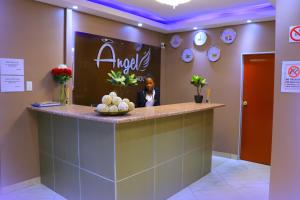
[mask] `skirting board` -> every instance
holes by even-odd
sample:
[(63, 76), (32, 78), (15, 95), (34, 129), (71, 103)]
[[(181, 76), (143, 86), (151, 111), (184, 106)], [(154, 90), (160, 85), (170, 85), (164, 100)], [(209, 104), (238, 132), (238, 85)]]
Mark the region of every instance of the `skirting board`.
[(41, 182), (40, 177), (36, 177), (36, 178), (31, 179), (21, 182), (11, 185), (7, 186), (1, 188), (0, 193), (0, 194), (4, 194), (12, 192), (18, 190), (28, 187), (38, 184), (42, 183)]
[(239, 156), (235, 154), (225, 153), (223, 152), (213, 151), (213, 155), (216, 156), (227, 158), (232, 159), (238, 160), (239, 158)]

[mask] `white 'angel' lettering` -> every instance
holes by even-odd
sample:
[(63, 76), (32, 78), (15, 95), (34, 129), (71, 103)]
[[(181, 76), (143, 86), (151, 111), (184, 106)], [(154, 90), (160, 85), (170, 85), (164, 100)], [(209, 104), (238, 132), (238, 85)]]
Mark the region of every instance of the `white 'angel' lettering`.
[[(114, 49), (110, 42), (107, 42), (103, 44), (99, 50), (98, 54), (97, 59), (95, 59), (97, 66), (98, 70), (101, 66), (101, 63), (106, 62), (112, 63), (114, 65), (111, 67), (115, 68), (115, 67), (123, 69), (123, 74), (127, 74), (131, 71), (145, 71), (148, 67), (150, 65), (151, 53), (151, 49), (149, 48), (147, 52), (143, 52), (145, 53), (139, 62), (139, 55), (137, 52), (135, 58), (134, 57), (130, 58), (132, 59), (126, 58), (123, 60), (119, 58), (117, 60), (116, 58)], [(103, 59), (102, 56), (103, 51), (108, 47), (110, 51), (112, 56), (111, 58), (107, 58)]]

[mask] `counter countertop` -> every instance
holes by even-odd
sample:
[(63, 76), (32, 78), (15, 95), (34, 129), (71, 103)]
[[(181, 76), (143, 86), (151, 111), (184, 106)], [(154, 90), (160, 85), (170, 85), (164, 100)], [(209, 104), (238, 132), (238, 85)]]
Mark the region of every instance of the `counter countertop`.
[(211, 103), (209, 104), (205, 103), (201, 104), (197, 104), (193, 102), (184, 103), (164, 105), (153, 107), (136, 108), (132, 111), (126, 115), (122, 116), (102, 116), (94, 111), (96, 108), (86, 106), (76, 105), (72, 105), (49, 107), (43, 108), (29, 107), (30, 110), (52, 114), (62, 116), (95, 121), (110, 123), (125, 123), (129, 122), (145, 120), (150, 119), (160, 118), (178, 115), (183, 114), (197, 112), (217, 108), (225, 106), (226, 105), (220, 104)]

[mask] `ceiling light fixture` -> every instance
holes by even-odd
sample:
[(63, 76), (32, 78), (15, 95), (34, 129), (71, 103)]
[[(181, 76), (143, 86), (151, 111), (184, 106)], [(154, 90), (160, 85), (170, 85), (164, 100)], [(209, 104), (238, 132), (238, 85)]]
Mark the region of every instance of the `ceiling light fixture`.
[(156, 0), (157, 2), (168, 5), (173, 7), (174, 10), (178, 5), (190, 2), (190, 0)]
[(79, 6), (75, 5), (73, 6), (72, 7), (72, 8), (77, 10), (79, 8), (77, 7)]
[(142, 27), (144, 25), (142, 23), (138, 23), (138, 27)]
[(193, 30), (197, 30), (198, 28), (197, 27), (193, 27)]
[(247, 20), (247, 23), (252, 23), (252, 20)]

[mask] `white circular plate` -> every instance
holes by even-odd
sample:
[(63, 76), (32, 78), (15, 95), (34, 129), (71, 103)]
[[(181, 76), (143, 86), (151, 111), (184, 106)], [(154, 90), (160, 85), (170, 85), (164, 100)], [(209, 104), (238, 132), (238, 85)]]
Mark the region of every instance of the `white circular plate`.
[(214, 62), (218, 61), (220, 59), (221, 55), (221, 50), (217, 47), (213, 46), (209, 48), (207, 53), (208, 55), (208, 57), (209, 61)]
[(183, 61), (187, 63), (191, 62), (193, 59), (193, 51), (190, 49), (185, 49), (182, 54), (182, 56), (181, 56)]
[(178, 35), (173, 35), (170, 41), (171, 47), (174, 48), (178, 48), (180, 46), (182, 42), (182, 38)]
[(224, 30), (221, 34), (221, 40), (226, 44), (232, 44), (235, 40), (237, 36), (237, 34), (235, 30), (230, 28), (228, 28)]
[(202, 46), (206, 43), (207, 39), (207, 34), (203, 31), (199, 31), (194, 37), (194, 44), (197, 46)]

